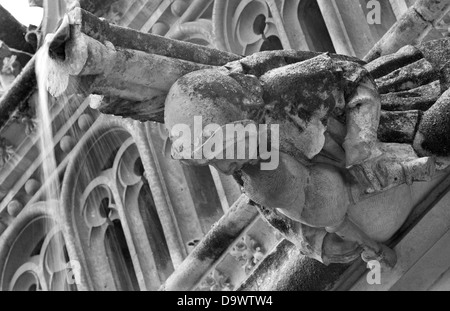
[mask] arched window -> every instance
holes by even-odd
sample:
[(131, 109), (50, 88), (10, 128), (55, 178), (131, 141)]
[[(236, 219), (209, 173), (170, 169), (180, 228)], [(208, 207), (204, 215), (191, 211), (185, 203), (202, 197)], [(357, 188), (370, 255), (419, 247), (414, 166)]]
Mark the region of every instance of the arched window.
[(157, 290), (174, 269), (160, 219), (157, 213), (150, 188), (145, 176), (140, 155), (132, 135), (117, 122), (112, 121), (105, 117), (99, 127), (91, 129), (67, 170), (62, 189), (63, 207), (63, 220), (70, 229), (69, 236), (75, 247), (69, 250), (69, 254), (81, 262), (86, 289), (97, 290)]

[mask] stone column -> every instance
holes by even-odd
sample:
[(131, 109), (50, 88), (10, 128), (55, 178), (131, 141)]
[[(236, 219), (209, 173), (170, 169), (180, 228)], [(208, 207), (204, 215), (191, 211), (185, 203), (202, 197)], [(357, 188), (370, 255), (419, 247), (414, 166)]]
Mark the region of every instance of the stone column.
[(356, 55), (351, 42), (346, 28), (343, 20), (339, 12), (337, 5), (336, 0), (317, 0), (318, 4), (321, 11), (331, 37), (334, 46), (337, 53), (342, 54), (354, 56)]
[(332, 0), (317, 0), (337, 53), (355, 56), (362, 58), (368, 51), (381, 37), (395, 21), (395, 18), (399, 16), (394, 14), (400, 14), (404, 7), (395, 7), (395, 13), (388, 2), (380, 2), (381, 24), (369, 24), (367, 20), (367, 15), (371, 9), (364, 7), (365, 1), (352, 1), (344, 0), (340, 1)]

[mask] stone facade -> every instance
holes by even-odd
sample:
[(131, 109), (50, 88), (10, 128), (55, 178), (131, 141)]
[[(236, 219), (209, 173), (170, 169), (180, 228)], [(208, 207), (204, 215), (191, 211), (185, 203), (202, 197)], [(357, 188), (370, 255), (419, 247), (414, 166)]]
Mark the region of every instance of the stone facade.
[[(103, 104), (97, 96), (59, 98), (50, 105), (55, 144), (50, 148), (55, 154), (57, 169), (49, 178), (61, 181), (60, 197), (48, 197), (44, 187), (52, 181), (43, 179), (39, 139), (40, 127), (32, 108), (37, 105), (37, 93), (30, 87), (21, 100), (22, 106), (5, 121), (0, 131), (0, 199), (0, 290), (157, 290), (172, 276), (165, 288), (197, 290), (274, 289), (329, 289), (347, 266), (333, 269), (335, 277), (322, 285), (311, 279), (309, 285), (294, 286), (287, 271), (300, 273), (305, 269), (295, 257), (301, 257), (241, 196), (241, 190), (234, 180), (219, 173), (214, 168), (184, 166), (168, 157), (166, 148), (167, 134), (160, 124), (152, 122), (143, 123), (113, 116), (101, 115), (96, 109)], [(246, 1), (226, 0), (89, 1), (79, 1), (82, 7), (114, 24), (179, 40), (198, 44), (245, 56), (264, 50), (288, 49), (335, 52), (363, 58), (410, 6), (410, 1), (380, 1), (381, 24), (366, 22), (370, 11), (365, 0), (250, 0)], [(43, 1), (47, 12), (41, 32), (51, 33), (66, 10), (75, 4), (70, 1)], [(416, 185), (405, 188), (402, 194), (411, 199), (411, 208), (430, 197), (440, 201), (442, 193), (430, 193), (430, 188)], [(202, 257), (202, 251), (215, 252), (208, 262), (200, 261), (196, 278), (187, 278), (174, 272)], [(6, 49), (6, 69), (2, 74), (2, 87), (6, 90), (17, 73), (13, 61)], [(243, 210), (247, 216), (236, 221), (238, 228), (228, 228), (225, 215), (234, 217), (231, 211)], [(350, 287), (368, 289), (355, 272), (352, 285), (337, 283), (341, 288)], [(438, 30), (430, 32), (429, 39), (445, 35), (445, 18)], [(77, 282), (66, 282), (67, 271), (80, 271)], [(274, 260), (279, 267), (288, 267), (275, 277), (271, 268)], [(309, 262), (306, 266), (325, 275), (323, 267)], [(397, 279), (391, 283), (401, 287), (400, 279), (406, 270), (399, 270)], [(412, 260), (400, 267), (406, 269), (421, 262)], [(425, 253), (432, 245), (422, 247)], [(201, 240), (205, 243), (194, 251)], [(436, 241), (442, 237), (436, 233)]]

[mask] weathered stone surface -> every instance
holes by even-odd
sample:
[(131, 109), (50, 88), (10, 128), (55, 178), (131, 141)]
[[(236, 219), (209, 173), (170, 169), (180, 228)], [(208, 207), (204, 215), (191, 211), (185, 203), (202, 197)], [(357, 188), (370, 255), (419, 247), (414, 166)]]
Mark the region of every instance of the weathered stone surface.
[(406, 45), (415, 43), (421, 35), (428, 32), (431, 28), (429, 22), (425, 21), (412, 7), (400, 19), (397, 23), (392, 26), (391, 28), (369, 52), (364, 58), (365, 61), (370, 62), (381, 56), (394, 53), (400, 48)]
[[(319, 52), (288, 50), (276, 50), (272, 51), (266, 51), (253, 54), (242, 59), (237, 62), (233, 62), (226, 65), (232, 72), (234, 70), (233, 66), (240, 67), (243, 73), (252, 75), (259, 77), (271, 70), (283, 66), (301, 62), (323, 54)], [(365, 65), (366, 63), (355, 57), (330, 53), (326, 53), (332, 58), (337, 60), (354, 62), (360, 65)]]
[(421, 51), (415, 47), (411, 46), (406, 46), (400, 50), (396, 53), (383, 56), (369, 63), (365, 66), (375, 80), (401, 67), (408, 65), (417, 61), (423, 58)]
[(450, 88), (450, 64), (446, 64), (441, 70), (440, 83), (441, 81), (441, 91), (442, 93), (446, 91), (446, 90)]
[(142, 51), (149, 53), (190, 61), (202, 64), (215, 65), (223, 65), (231, 61), (241, 58), (240, 56), (230, 53), (190, 43), (173, 40), (167, 38), (146, 33), (142, 33), (131, 29), (115, 26), (99, 19), (92, 14), (81, 9), (77, 8), (69, 13), (71, 17), (71, 24), (76, 24), (81, 25), (81, 32), (101, 42), (109, 41), (115, 46)]
[(424, 113), (419, 128), (419, 132), (416, 138), (415, 145), (421, 147), (426, 152), (441, 156), (449, 156), (450, 154), (450, 90), (447, 90), (431, 108)]
[(404, 91), (389, 93), (381, 95), (381, 109), (389, 111), (395, 111), (418, 110), (425, 111), (431, 107), (441, 95), (441, 86), (439, 81), (435, 81), (429, 84), (413, 89)]
[(414, 8), (423, 19), (431, 23), (435, 23), (448, 13), (450, 9), (450, 5), (448, 1), (444, 0), (417, 0), (414, 4)]
[(380, 120), (380, 124), (378, 130), (378, 137), (380, 141), (385, 142), (407, 143), (411, 144), (413, 142), (416, 132), (417, 126), (420, 122), (421, 112), (417, 110), (409, 110), (411, 111), (394, 112), (386, 111), (382, 111)]
[(0, 235), (6, 230), (7, 226), (7, 225), (0, 221)]
[(442, 39), (429, 41), (425, 42), (418, 47), (422, 52), (427, 60), (431, 63), (436, 70), (439, 76), (441, 84), (441, 93), (445, 92), (449, 88), (450, 84), (450, 48), (449, 50), (450, 42), (450, 38), (447, 37)]
[(43, 5), (43, 0), (29, 0), (28, 3), (29, 1), (29, 6), (32, 7), (41, 7), (42, 9)]
[(348, 264), (332, 264), (327, 266), (313, 259), (303, 256), (298, 248), (286, 240), (283, 240), (278, 246), (264, 261), (239, 289), (241, 291), (315, 291), (330, 290), (342, 274), (349, 266)]
[[(174, 82), (182, 76), (193, 71), (210, 68), (210, 66), (188, 61), (130, 49), (124, 49), (103, 44), (84, 34), (80, 33), (70, 38), (71, 49), (66, 49), (65, 59), (57, 59), (51, 58), (49, 63), (50, 71), (48, 78), (50, 93), (55, 96), (60, 96), (69, 86), (83, 84), (85, 92), (115, 97), (134, 102), (152, 101), (156, 97), (166, 94)], [(79, 77), (78, 84), (72, 84), (70, 79), (75, 76)], [(156, 72), (165, 74), (155, 75)]]
[(60, 147), (65, 153), (69, 153), (73, 148), (76, 144), (77, 142), (75, 138), (69, 135), (67, 135), (63, 137), (60, 142)]
[(406, 90), (418, 87), (431, 82), (439, 78), (437, 77), (436, 71), (430, 63), (426, 59), (422, 59), (411, 64), (396, 70), (391, 73), (376, 80), (376, 82), (379, 88), (379, 93), (384, 94), (390, 92), (397, 92)]
[[(22, 69), (22, 65), (18, 58), (21, 54), (14, 54), (4, 42), (0, 40), (0, 96), (9, 89), (10, 85), (12, 85), (16, 76), (19, 74)], [(24, 66), (29, 59), (24, 62)]]
[(450, 62), (450, 39), (449, 37), (436, 40), (428, 41), (423, 43), (417, 47), (423, 54), (426, 59), (438, 70), (442, 68)]
[(104, 98), (98, 108), (99, 111), (105, 114), (115, 115), (119, 115), (125, 117), (129, 117), (144, 122), (150, 120), (157, 122), (164, 123), (164, 107), (165, 95), (161, 96), (155, 96), (151, 100), (141, 102), (125, 100), (118, 98)]

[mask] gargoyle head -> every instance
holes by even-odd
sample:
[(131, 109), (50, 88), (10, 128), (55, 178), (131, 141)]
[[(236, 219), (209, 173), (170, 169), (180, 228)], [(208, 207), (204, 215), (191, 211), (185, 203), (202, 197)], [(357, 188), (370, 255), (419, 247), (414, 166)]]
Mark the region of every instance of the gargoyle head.
[[(257, 162), (258, 155), (251, 143), (258, 140), (258, 125), (254, 122), (247, 119), (247, 113), (242, 107), (252, 101), (246, 93), (243, 87), (225, 71), (215, 69), (192, 72), (179, 79), (171, 88), (165, 102), (165, 124), (172, 142), (171, 152), (172, 157), (191, 164), (202, 165), (210, 164), (225, 174), (232, 174), (245, 164), (251, 162)], [(233, 130), (232, 135), (228, 135), (229, 130)], [(244, 146), (240, 150), (239, 145)]]

